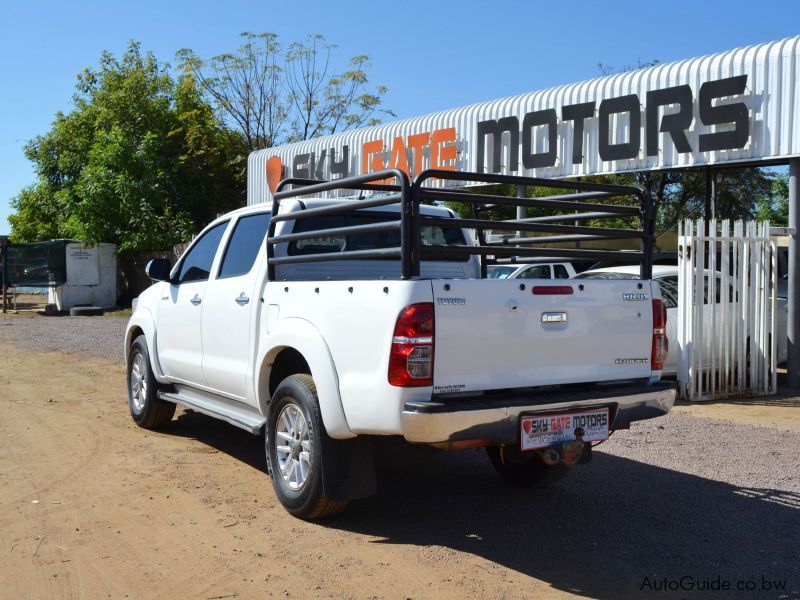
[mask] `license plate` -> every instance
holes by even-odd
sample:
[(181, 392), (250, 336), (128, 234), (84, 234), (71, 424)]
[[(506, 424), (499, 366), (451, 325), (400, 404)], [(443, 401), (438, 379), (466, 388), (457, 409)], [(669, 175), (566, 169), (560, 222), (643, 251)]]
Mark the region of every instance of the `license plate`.
[(609, 436), (609, 412), (608, 408), (570, 413), (564, 413), (545, 415), (523, 415), (520, 420), (521, 450), (532, 450), (574, 440), (576, 439), (575, 430), (580, 427), (583, 431), (582, 441), (589, 442), (606, 440)]

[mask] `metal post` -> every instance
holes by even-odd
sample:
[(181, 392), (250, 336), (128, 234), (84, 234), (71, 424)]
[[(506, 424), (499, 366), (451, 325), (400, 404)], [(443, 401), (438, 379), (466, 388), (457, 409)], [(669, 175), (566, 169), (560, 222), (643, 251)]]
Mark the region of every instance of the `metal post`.
[[(527, 208), (520, 206), (516, 206), (516, 219), (522, 219), (527, 218)], [(517, 198), (527, 198), (527, 191), (526, 186), (522, 185), (517, 185)], [(522, 237), (525, 233), (518, 230), (517, 235), (518, 237)]]
[(708, 221), (715, 218), (716, 185), (716, 173), (712, 167), (706, 167), (706, 191), (704, 211), (704, 215), (706, 223), (706, 233), (711, 234), (708, 230)]
[[(527, 211), (526, 207), (518, 206), (516, 208), (516, 217), (518, 220), (527, 218)], [(527, 190), (526, 186), (522, 185), (517, 185), (517, 198), (527, 198)], [(518, 231), (517, 230), (516, 235), (519, 239), (524, 236), (526, 232)]]
[(800, 225), (800, 158), (792, 158), (789, 163), (789, 209), (788, 296), (788, 320), (787, 324), (788, 344), (787, 369), (787, 386), (796, 389), (800, 388), (800, 316), (797, 311), (800, 307), (800, 274), (798, 270), (800, 266), (800, 243), (798, 243), (798, 229)]
[(3, 237), (0, 241), (0, 288), (2, 288), (2, 312), (4, 315), (7, 311), (7, 291), (6, 282), (7, 278), (6, 267), (7, 262), (6, 258), (7, 244), (7, 239)]

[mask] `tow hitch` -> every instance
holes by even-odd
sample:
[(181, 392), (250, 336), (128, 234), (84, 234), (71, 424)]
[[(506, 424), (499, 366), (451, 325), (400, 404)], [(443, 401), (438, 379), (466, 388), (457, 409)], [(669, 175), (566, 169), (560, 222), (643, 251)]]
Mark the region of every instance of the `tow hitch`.
[(582, 441), (583, 431), (579, 428), (574, 431), (577, 439), (538, 450), (538, 452), (545, 464), (550, 465), (555, 465), (561, 463), (570, 466), (577, 464), (584, 464), (590, 462), (592, 457), (592, 448), (591, 444)]

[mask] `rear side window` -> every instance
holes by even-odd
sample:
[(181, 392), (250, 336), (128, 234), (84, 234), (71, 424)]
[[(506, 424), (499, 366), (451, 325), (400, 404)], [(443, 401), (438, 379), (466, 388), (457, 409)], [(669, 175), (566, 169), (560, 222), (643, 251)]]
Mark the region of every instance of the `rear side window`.
[(177, 278), (178, 283), (207, 280), (218, 248), (229, 221), (225, 221), (216, 225), (204, 233), (183, 258)]
[(496, 266), (488, 269), (487, 273), (487, 277), (493, 279), (505, 279), (509, 277), (517, 268), (516, 266)]
[(555, 264), (557, 265), (553, 265), (554, 273), (554, 278), (559, 279), (568, 279), (570, 276), (565, 266), (560, 264)]
[(524, 279), (551, 279), (550, 265), (541, 265), (533, 267), (529, 268), (522, 272), (518, 277)]
[(239, 218), (227, 246), (220, 269), (219, 278), (233, 277), (243, 275), (250, 272), (266, 235), (270, 217), (269, 213), (260, 213)]
[[(294, 241), (289, 244), (287, 253), (291, 256), (330, 253), (359, 250), (370, 250), (390, 248), (400, 248), (400, 230), (389, 231), (367, 232), (345, 236), (333, 235)], [(400, 215), (374, 212), (362, 214), (326, 216), (316, 217), (294, 221), (293, 233), (326, 229), (330, 229), (399, 220)], [(467, 245), (460, 227), (423, 226), (421, 233), (421, 242), (423, 246), (444, 246)], [(438, 258), (435, 260), (468, 261), (469, 257), (457, 258)]]

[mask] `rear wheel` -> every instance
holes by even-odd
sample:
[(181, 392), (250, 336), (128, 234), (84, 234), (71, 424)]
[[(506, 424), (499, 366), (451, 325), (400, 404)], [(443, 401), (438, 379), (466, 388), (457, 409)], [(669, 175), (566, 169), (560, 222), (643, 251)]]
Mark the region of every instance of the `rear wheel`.
[(127, 371), (129, 406), (130, 412), (133, 419), (139, 426), (148, 429), (163, 427), (171, 421), (177, 406), (173, 403), (160, 400), (157, 395), (158, 385), (151, 368), (148, 349), (145, 336), (141, 335), (134, 340), (129, 354)]
[(491, 446), (485, 449), (492, 465), (503, 480), (516, 485), (541, 488), (555, 484), (566, 476), (571, 468), (563, 464), (550, 465), (546, 464), (537, 452), (523, 452), (516, 448), (508, 446), (503, 447)]
[(328, 499), (324, 494), (321, 457), (322, 443), (321, 436), (326, 435), (320, 413), (315, 384), (309, 374), (296, 374), (288, 377), (280, 383), (271, 400), (267, 422), (267, 433), (265, 438), (267, 458), (273, 486), (277, 497), (289, 513), (298, 518), (310, 520), (332, 515), (342, 511), (348, 502)]

